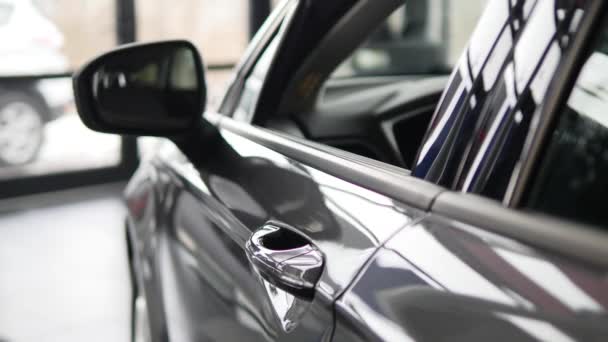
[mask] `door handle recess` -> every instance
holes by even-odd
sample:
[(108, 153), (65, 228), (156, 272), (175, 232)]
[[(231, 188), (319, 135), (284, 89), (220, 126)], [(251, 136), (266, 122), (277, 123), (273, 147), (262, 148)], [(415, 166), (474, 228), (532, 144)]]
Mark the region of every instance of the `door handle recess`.
[(304, 298), (312, 298), (315, 286), (321, 274), (323, 267), (323, 254), (304, 237), (291, 229), (282, 227), (270, 222), (254, 232), (246, 244), (246, 253), (251, 264), (262, 278), (279, 288), (297, 297)]

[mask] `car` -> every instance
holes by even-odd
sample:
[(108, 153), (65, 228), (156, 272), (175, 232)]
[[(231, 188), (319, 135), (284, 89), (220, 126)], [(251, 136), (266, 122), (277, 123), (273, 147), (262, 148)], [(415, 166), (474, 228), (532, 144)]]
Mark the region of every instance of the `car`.
[[(608, 337), (608, 219), (604, 198), (608, 189), (608, 133), (604, 96), (608, 33), (606, 1), (595, 0), (490, 0), (449, 78), (442, 72), (449, 59), (441, 44), (403, 44), (399, 55), (392, 46), (365, 39), (404, 3), (400, 1), (286, 1), (278, 6), (252, 41), (218, 110), (205, 110), (205, 71), (196, 47), (184, 40), (128, 45), (95, 58), (74, 76), (76, 103), (81, 120), (91, 129), (106, 133), (167, 138), (154, 157), (142, 163), (126, 188), (126, 233), (134, 283), (134, 340), (171, 341), (605, 341)], [(451, 4), (450, 14), (462, 9), (464, 2), (407, 2), (405, 8), (414, 29), (437, 43), (444, 37), (441, 20), (426, 20), (434, 10), (448, 18), (439, 4)], [(411, 64), (420, 58), (419, 73), (402, 75), (390, 66)], [(335, 77), (336, 69), (349, 76)]]
[(41, 75), (64, 74), (68, 69), (68, 60), (61, 51), (64, 41), (63, 35), (54, 24), (41, 13), (31, 0), (0, 0), (0, 40), (4, 43), (0, 47), (0, 74), (3, 78), (0, 82), (0, 166), (13, 166), (27, 164), (35, 159), (44, 141), (44, 125), (60, 116), (73, 101), (69, 79), (44, 79), (21, 77), (32, 74)]

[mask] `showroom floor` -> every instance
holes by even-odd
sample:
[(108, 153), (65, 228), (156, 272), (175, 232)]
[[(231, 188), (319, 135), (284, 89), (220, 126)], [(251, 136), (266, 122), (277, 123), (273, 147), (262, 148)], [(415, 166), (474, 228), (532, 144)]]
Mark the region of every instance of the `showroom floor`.
[(0, 341), (128, 341), (130, 334), (130, 287), (124, 236), (124, 209), (120, 199), (120, 192), (124, 185), (118, 184), (70, 191), (52, 195), (34, 196), (23, 199), (0, 202)]

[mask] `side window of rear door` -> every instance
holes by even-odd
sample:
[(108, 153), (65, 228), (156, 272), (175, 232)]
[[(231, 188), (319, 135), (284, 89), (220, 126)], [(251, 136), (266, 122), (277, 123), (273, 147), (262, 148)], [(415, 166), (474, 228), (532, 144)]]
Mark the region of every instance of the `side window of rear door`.
[(535, 176), (533, 179), (527, 206), (539, 211), (602, 227), (608, 227), (608, 207), (606, 203), (606, 194), (608, 190), (608, 89), (608, 25), (604, 23), (598, 32), (598, 36), (586, 58), (565, 104), (558, 114), (555, 126), (550, 135)]

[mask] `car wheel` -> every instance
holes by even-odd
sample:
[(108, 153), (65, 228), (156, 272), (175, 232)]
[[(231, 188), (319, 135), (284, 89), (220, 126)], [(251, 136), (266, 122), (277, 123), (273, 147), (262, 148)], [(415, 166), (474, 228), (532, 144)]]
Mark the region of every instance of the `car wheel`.
[(0, 95), (0, 165), (9, 166), (23, 165), (32, 161), (37, 157), (43, 141), (43, 130), (44, 126), (43, 113), (38, 103), (33, 97), (23, 94), (10, 93), (8, 94)]

